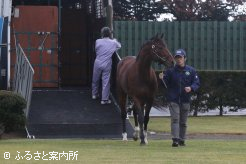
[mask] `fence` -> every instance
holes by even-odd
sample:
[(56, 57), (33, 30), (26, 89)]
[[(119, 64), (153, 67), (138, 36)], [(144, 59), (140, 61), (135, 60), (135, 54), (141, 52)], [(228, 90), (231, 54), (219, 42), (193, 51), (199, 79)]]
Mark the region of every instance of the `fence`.
[(14, 91), (18, 93), (24, 97), (27, 102), (27, 107), (23, 110), (28, 118), (29, 108), (31, 101), (32, 88), (34, 71), (25, 54), (23, 50), (20, 45), (21, 44), (17, 44), (16, 47), (16, 58), (15, 71), (13, 83), (13, 87)]
[[(114, 36), (122, 43), (122, 48), (118, 52), (121, 57), (137, 55), (142, 44), (147, 40), (158, 33), (164, 33), (166, 41), (171, 52), (175, 52), (175, 49), (182, 48), (187, 51), (188, 61), (187, 59), (188, 64), (199, 70), (246, 70), (246, 22), (219, 22), (215, 21), (207, 22), (158, 22), (134, 21), (114, 21)], [(162, 69), (156, 64), (153, 66), (157, 69)]]

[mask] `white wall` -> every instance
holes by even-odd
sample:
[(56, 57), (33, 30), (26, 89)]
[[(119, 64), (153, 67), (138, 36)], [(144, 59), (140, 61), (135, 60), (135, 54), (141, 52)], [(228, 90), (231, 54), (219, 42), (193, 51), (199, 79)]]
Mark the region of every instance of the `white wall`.
[(7, 76), (8, 82), (7, 87), (10, 88), (10, 29), (11, 31), (10, 26), (11, 16), (12, 4), (12, 0), (0, 0), (0, 17), (8, 17), (9, 22), (8, 25), (8, 44), (7, 42), (8, 46), (8, 69), (7, 67), (8, 74), (8, 78)]
[(13, 0), (0, 0), (0, 16), (3, 17), (10, 17), (11, 15), (12, 1)]

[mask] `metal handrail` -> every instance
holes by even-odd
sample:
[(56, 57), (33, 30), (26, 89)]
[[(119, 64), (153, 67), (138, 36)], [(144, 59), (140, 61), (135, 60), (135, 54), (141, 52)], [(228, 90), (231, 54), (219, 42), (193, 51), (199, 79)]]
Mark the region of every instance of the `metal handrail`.
[(20, 45), (21, 44), (17, 44), (16, 47), (16, 58), (15, 71), (13, 83), (13, 88), (15, 92), (20, 94), (27, 102), (27, 106), (24, 110), (26, 117), (28, 117), (29, 109), (31, 101), (32, 88), (33, 82), (34, 70), (31, 65), (23, 50)]
[(5, 43), (1, 44), (0, 43), (0, 47), (7, 47), (7, 44)]

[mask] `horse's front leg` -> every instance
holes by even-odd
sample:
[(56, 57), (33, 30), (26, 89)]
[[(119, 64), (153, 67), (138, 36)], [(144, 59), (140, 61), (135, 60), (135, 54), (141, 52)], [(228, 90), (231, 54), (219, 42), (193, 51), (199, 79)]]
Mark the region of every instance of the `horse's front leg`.
[(140, 130), (140, 136), (141, 142), (140, 140), (140, 145), (145, 145), (148, 143), (145, 142), (145, 138), (143, 124), (144, 126), (144, 108), (145, 107), (141, 106), (138, 111), (138, 119)]
[(144, 138), (146, 145), (148, 142), (147, 135), (147, 131), (148, 127), (147, 129), (149, 120), (149, 115), (152, 105), (152, 103), (148, 103), (150, 104), (146, 104), (145, 110), (144, 121), (144, 134), (145, 138)]

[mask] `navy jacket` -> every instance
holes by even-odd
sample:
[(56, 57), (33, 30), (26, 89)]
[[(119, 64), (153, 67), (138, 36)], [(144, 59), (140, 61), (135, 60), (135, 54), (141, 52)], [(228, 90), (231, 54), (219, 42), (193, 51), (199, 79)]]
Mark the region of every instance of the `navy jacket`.
[(171, 68), (165, 71), (163, 79), (164, 80), (167, 86), (167, 101), (171, 102), (182, 103), (188, 103), (190, 102), (191, 92), (189, 93), (185, 92), (184, 88), (190, 86), (193, 92), (197, 90), (199, 88), (200, 84), (199, 78), (194, 68), (190, 66), (186, 65), (186, 66), (182, 68), (176, 65), (176, 66)]

